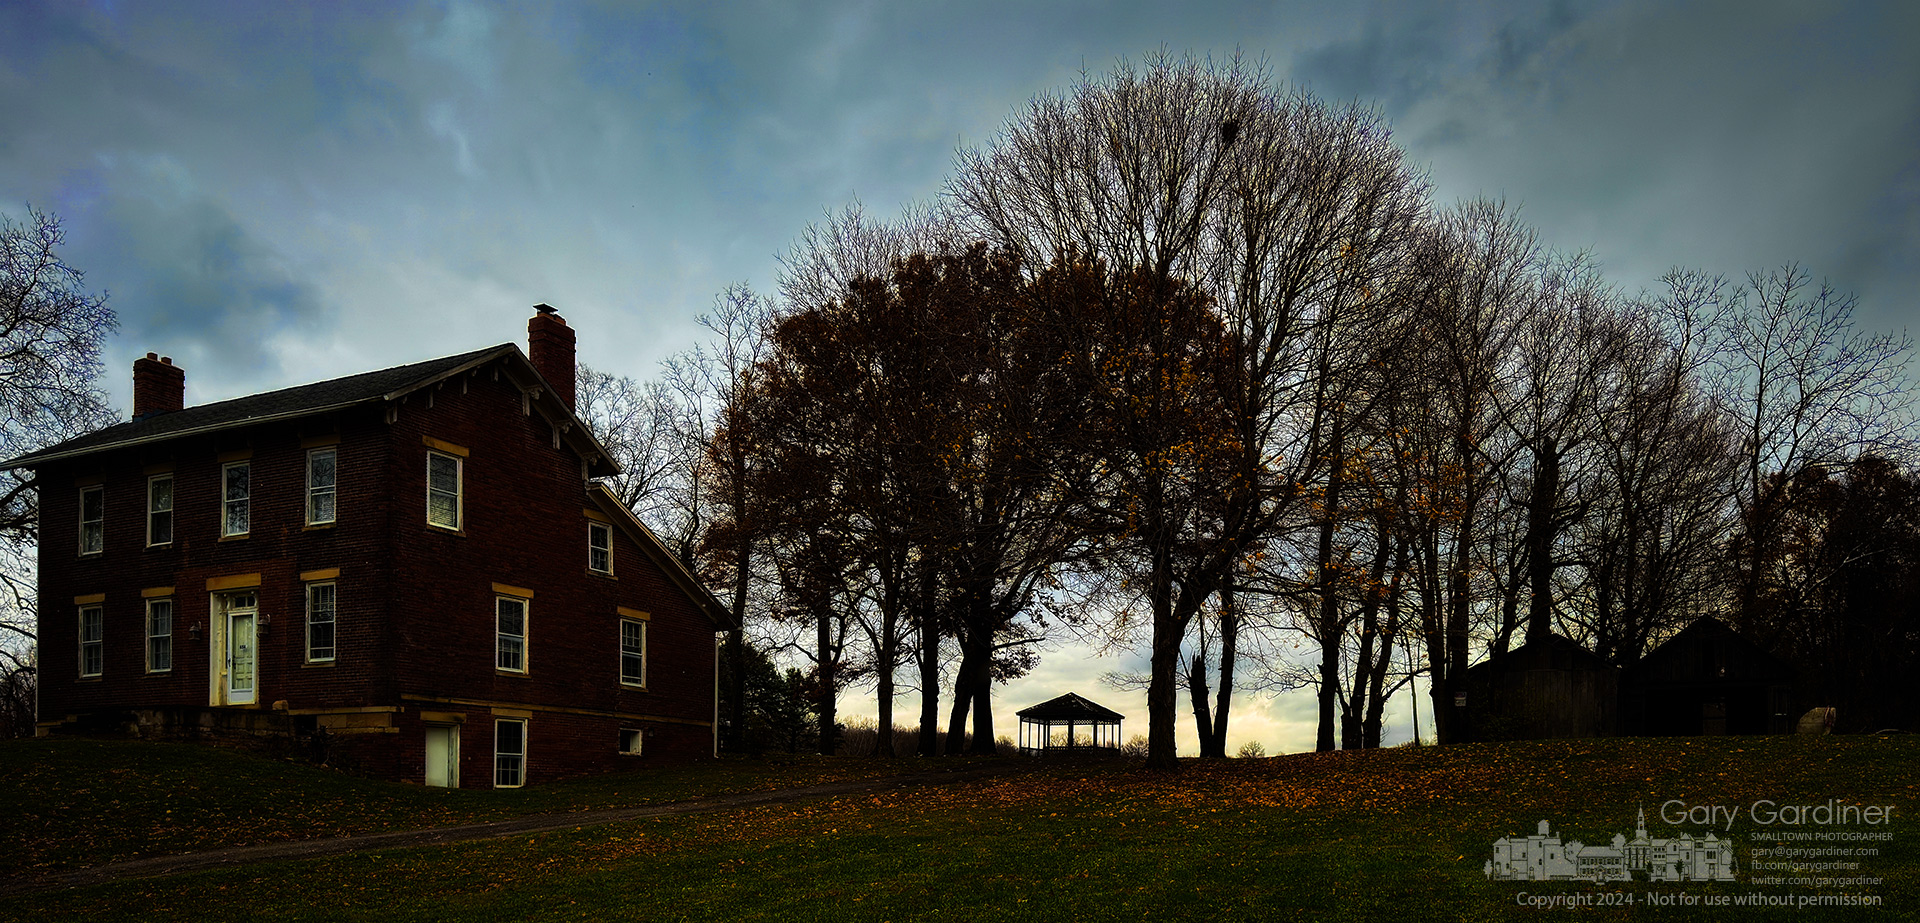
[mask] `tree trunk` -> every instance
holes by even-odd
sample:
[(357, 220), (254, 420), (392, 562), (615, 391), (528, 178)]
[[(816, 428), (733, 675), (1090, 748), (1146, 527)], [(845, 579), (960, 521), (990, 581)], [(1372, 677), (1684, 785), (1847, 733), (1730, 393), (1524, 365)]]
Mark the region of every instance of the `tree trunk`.
[(1457, 688), (1467, 669), (1469, 652), (1470, 598), (1470, 580), (1471, 558), (1468, 526), (1463, 524), (1458, 537), (1448, 581), (1449, 591), (1446, 601), (1446, 617), (1444, 646), (1439, 653), (1444, 665), (1443, 672), (1432, 677), (1437, 741), (1443, 743), (1454, 742), (1457, 732), (1459, 710), (1455, 703)]
[[(1380, 604), (1384, 605), (1387, 613), (1386, 620), (1378, 635), (1378, 656), (1371, 672), (1367, 714), (1363, 722), (1361, 747), (1369, 749), (1381, 747), (1383, 714), (1386, 697), (1385, 679), (1392, 666), (1394, 648), (1400, 637), (1401, 621), (1400, 614), (1401, 582), (1406, 566), (1406, 548), (1401, 544), (1395, 555), (1394, 571), (1392, 579), (1378, 589), (1381, 595)], [(1417, 696), (1415, 700), (1417, 738)], [(1386, 530), (1382, 529), (1384, 541)]]
[(1335, 749), (1335, 720), (1339, 700), (1340, 658), (1343, 627), (1340, 620), (1333, 562), (1333, 545), (1344, 475), (1343, 418), (1335, 414), (1328, 450), (1330, 467), (1323, 508), (1317, 552), (1320, 606), (1318, 621), (1319, 641), (1321, 645), (1318, 731), (1316, 749), (1323, 752)]
[(1375, 557), (1370, 566), (1368, 589), (1362, 603), (1360, 640), (1355, 662), (1356, 672), (1349, 701), (1343, 709), (1342, 749), (1365, 748), (1365, 720), (1373, 712), (1381, 684), (1378, 677), (1382, 676), (1390, 659), (1391, 642), (1380, 634), (1379, 614), (1384, 598), (1384, 580), (1392, 548), (1387, 530), (1383, 524), (1376, 529)]
[(816, 612), (816, 627), (818, 686), (818, 724), (819, 738), (818, 747), (821, 755), (835, 755), (838, 736), (837, 729), (837, 667), (838, 653), (832, 644), (831, 615), (825, 611)]
[(1150, 603), (1154, 610), (1153, 633), (1148, 694), (1149, 722), (1147, 767), (1164, 772), (1177, 769), (1177, 742), (1175, 722), (1177, 711), (1177, 672), (1184, 626), (1176, 623), (1173, 610), (1172, 585), (1168, 550), (1156, 541), (1149, 589)]
[(1217, 757), (1225, 757), (1225, 752), (1237, 651), (1237, 634), (1239, 618), (1235, 602), (1232, 576), (1222, 580), (1220, 591), (1220, 614), (1222, 650), (1219, 669), (1219, 687), (1213, 721), (1212, 737)]
[(940, 625), (932, 556), (923, 554), (919, 563), (915, 591), (918, 602), (917, 609), (918, 650), (916, 660), (919, 670), (920, 702), (919, 730), (916, 751), (922, 757), (938, 756)]
[(873, 756), (890, 758), (895, 756), (893, 725), (895, 686), (894, 672), (899, 653), (897, 611), (882, 612), (881, 644), (877, 657), (876, 723), (878, 736)]
[(953, 701), (948, 724), (946, 751), (947, 755), (960, 755), (966, 752), (965, 744), (969, 713), (976, 688), (973, 675), (984, 667), (977, 663), (973, 645), (966, 643), (966, 639), (962, 637), (962, 659), (955, 679)]
[(1518, 613), (1520, 590), (1523, 583), (1520, 572), (1525, 566), (1525, 562), (1519, 562), (1509, 573), (1501, 589), (1500, 621), (1490, 645), (1490, 655), (1505, 654), (1511, 647), (1511, 640), (1520, 625)]
[(993, 755), (997, 753), (997, 743), (994, 729), (991, 702), (992, 671), (991, 666), (992, 650), (992, 635), (989, 634), (979, 661), (980, 666), (973, 675), (973, 739), (968, 752), (977, 755)]
[(1546, 641), (1552, 631), (1552, 576), (1554, 571), (1553, 548), (1560, 477), (1558, 449), (1555, 438), (1544, 436), (1536, 446), (1533, 490), (1529, 511), (1528, 546), (1531, 594), (1526, 634), (1527, 644)]
[(726, 747), (731, 752), (740, 752), (745, 728), (745, 690), (746, 654), (744, 638), (745, 611), (748, 595), (748, 578), (751, 561), (750, 545), (745, 540), (735, 556), (735, 579), (732, 596), (732, 614), (739, 624), (730, 634), (727, 643), (727, 651), (731, 669), (729, 680), (729, 702)]
[(1188, 682), (1191, 704), (1195, 718), (1202, 758), (1215, 757), (1211, 718), (1209, 712), (1208, 691), (1205, 674), (1206, 666), (1204, 653), (1196, 653), (1191, 660)]
[(939, 640), (934, 613), (927, 611), (921, 617), (918, 661), (920, 680), (920, 710), (917, 755), (924, 757), (938, 756)]

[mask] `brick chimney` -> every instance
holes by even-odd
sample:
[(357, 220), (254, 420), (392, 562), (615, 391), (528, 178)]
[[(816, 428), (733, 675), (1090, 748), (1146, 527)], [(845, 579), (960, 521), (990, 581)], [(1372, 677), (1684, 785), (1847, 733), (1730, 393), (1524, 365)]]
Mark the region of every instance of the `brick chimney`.
[(138, 420), (159, 413), (178, 411), (184, 408), (184, 370), (173, 364), (170, 357), (162, 357), (150, 352), (133, 363), (133, 419)]
[(534, 305), (536, 313), (528, 323), (529, 355), (532, 364), (560, 400), (571, 410), (575, 407), (576, 383), (576, 334), (552, 306), (543, 303)]

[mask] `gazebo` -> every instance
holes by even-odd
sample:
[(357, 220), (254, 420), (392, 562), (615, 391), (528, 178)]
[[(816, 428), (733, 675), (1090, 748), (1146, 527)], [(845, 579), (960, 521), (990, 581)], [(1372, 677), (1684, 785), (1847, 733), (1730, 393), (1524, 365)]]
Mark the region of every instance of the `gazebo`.
[[(1019, 711), (1019, 747), (1022, 754), (1039, 755), (1055, 751), (1076, 751), (1094, 749), (1116, 750), (1120, 747), (1122, 715), (1075, 694), (1070, 693)], [(1064, 740), (1056, 740), (1056, 732), (1065, 728)]]

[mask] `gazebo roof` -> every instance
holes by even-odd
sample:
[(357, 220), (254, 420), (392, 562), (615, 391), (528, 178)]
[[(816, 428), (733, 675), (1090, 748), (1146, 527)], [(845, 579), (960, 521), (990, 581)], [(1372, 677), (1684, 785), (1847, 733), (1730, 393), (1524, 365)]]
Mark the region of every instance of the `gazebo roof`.
[(1053, 699), (1016, 712), (1020, 718), (1035, 721), (1121, 721), (1124, 716), (1073, 693), (1069, 693)]

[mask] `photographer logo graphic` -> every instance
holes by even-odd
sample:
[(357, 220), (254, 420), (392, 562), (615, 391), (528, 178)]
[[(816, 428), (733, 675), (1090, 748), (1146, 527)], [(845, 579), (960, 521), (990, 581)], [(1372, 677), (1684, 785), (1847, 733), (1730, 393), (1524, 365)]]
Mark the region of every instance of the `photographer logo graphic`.
[(1534, 836), (1506, 836), (1494, 841), (1492, 858), (1483, 865), (1487, 878), (1498, 881), (1546, 881), (1557, 880), (1603, 882), (1638, 881), (1735, 881), (1734, 840), (1707, 832), (1703, 836), (1649, 837), (1644, 808), (1639, 811), (1633, 838), (1616, 832), (1608, 845), (1587, 845), (1578, 840), (1563, 840), (1559, 834), (1550, 832), (1548, 820), (1540, 820)]

